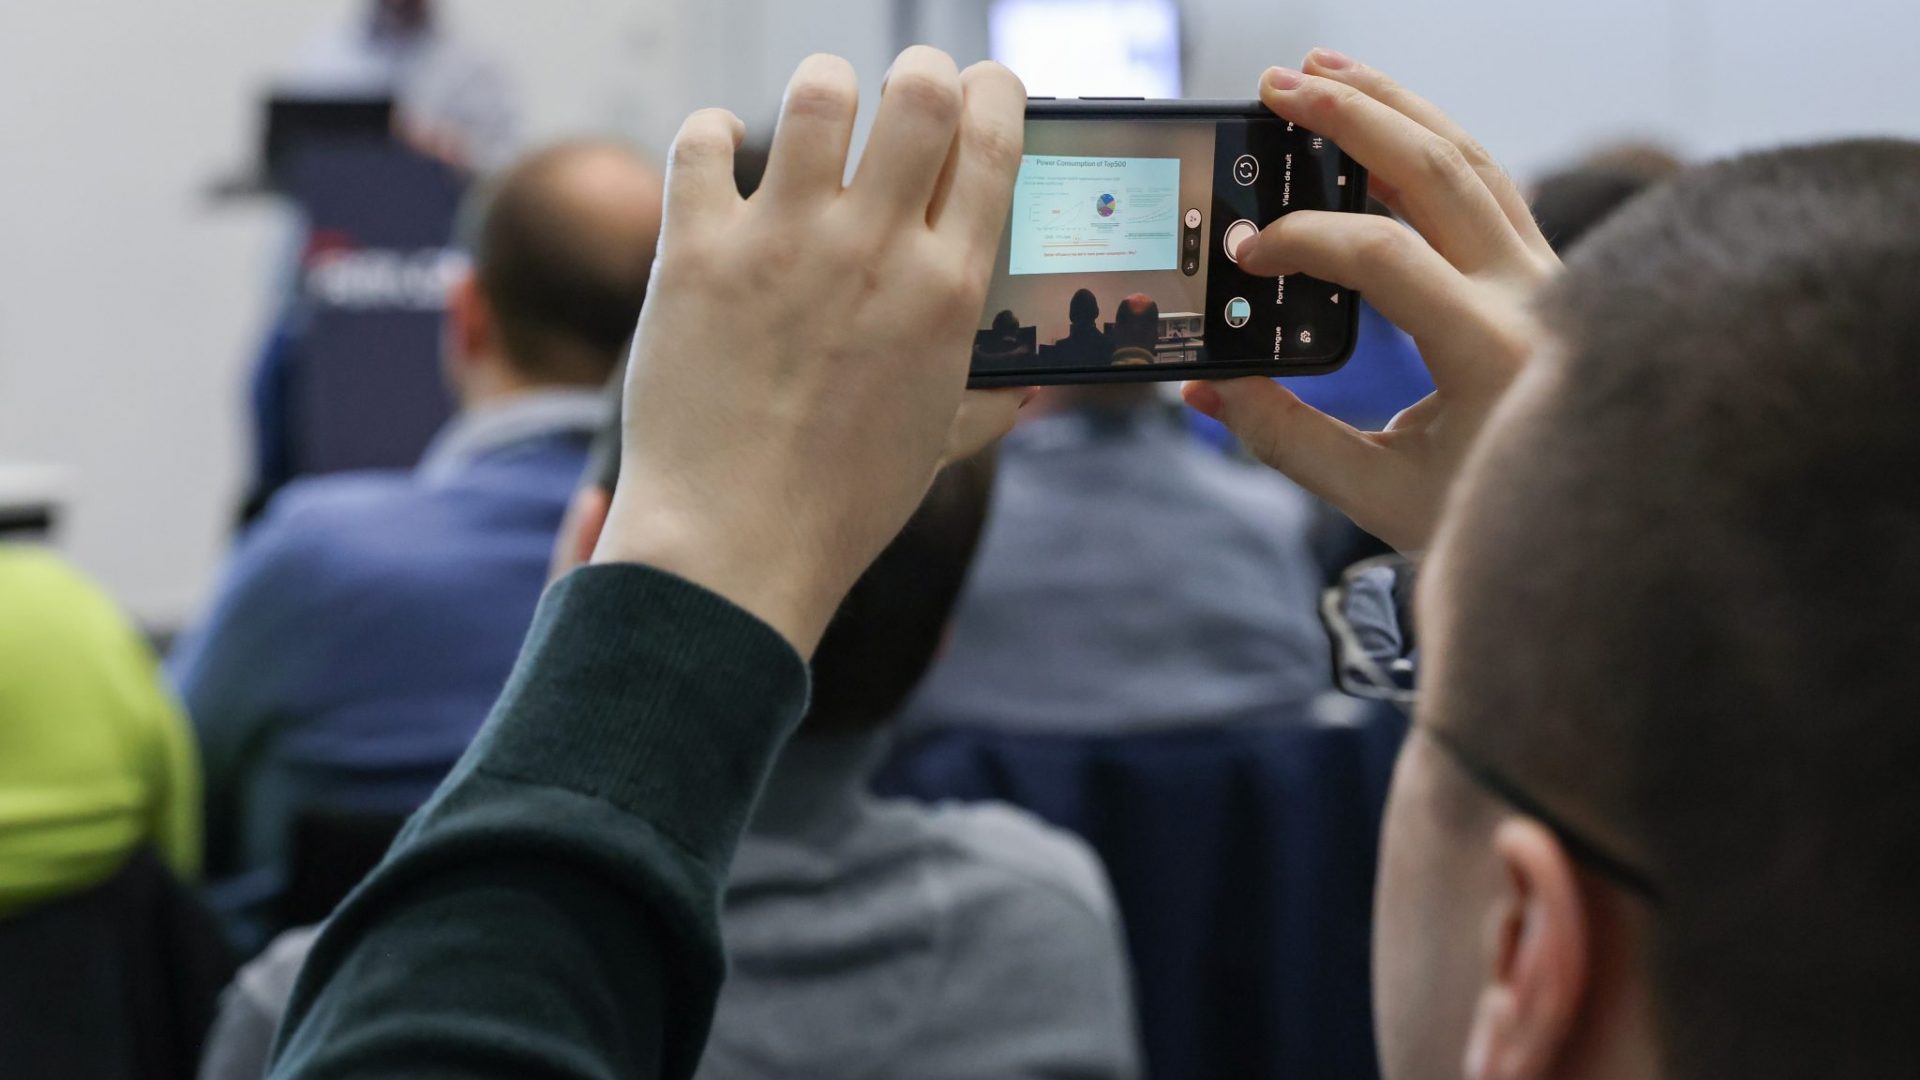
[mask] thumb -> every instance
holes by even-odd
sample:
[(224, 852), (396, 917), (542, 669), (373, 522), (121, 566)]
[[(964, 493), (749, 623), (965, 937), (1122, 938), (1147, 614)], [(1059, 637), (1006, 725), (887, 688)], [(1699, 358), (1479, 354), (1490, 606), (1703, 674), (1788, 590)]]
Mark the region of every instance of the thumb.
[(1253, 456), (1288, 476), (1307, 490), (1344, 509), (1367, 484), (1369, 471), (1380, 466), (1380, 447), (1360, 431), (1301, 402), (1296, 395), (1270, 378), (1254, 376), (1227, 380), (1187, 382), (1182, 393), (1188, 405), (1226, 425)]
[(997, 388), (966, 391), (950, 427), (941, 462), (942, 466), (973, 456), (1009, 432), (1015, 424), (1018, 412), (1030, 397), (1031, 391), (1025, 388)]

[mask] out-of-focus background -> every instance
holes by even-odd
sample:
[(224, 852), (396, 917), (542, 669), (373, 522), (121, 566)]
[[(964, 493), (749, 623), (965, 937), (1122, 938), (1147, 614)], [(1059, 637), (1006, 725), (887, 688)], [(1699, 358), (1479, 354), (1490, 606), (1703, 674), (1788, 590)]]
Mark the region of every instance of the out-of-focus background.
[[(748, 121), (735, 179), (753, 187), (789, 72), (814, 50), (852, 60), (870, 111), (892, 55), (916, 41), (1009, 64), (1037, 95), (1250, 98), (1264, 69), (1324, 44), (1383, 68), (1444, 107), (1508, 165), (1557, 251), (1692, 163), (1745, 148), (1857, 134), (1920, 135), (1920, 5), (1879, 0), (1613, 0), (1609, 2), (1316, 0), (0, 0), (0, 974), (0, 1042), (0, 1074), (13, 1078), (257, 1080), (312, 936), (462, 756), (508, 679), (551, 571), (593, 548), (620, 433), (608, 391), (639, 313), (660, 225), (663, 150), (688, 111), (724, 105)], [(741, 843), (722, 913), (734, 967), (699, 1076), (1067, 1074), (1116, 1080), (1378, 1075), (1369, 1003), (1375, 848), (1421, 642), (1408, 614), (1412, 567), (1156, 385), (1042, 388), (995, 452), (948, 469), (914, 523), (862, 582), (815, 659), (812, 703)], [(1335, 375), (1285, 380), (1310, 405), (1372, 430), (1432, 389), (1416, 344), (1362, 299), (1354, 358)], [(1065, 339), (1124, 362), (1183, 355), (1187, 316), (1084, 292)], [(996, 319), (975, 354), (1034, 355), (1035, 329)]]
[[(1780, 0), (1617, 0), (1604, 4), (1455, 0), (1444, 4), (1343, 0), (1203, 0), (1143, 5), (1122, 19), (1055, 5), (961, 0), (451, 0), (438, 5), (435, 32), (497, 67), (521, 145), (582, 131), (621, 133), (658, 152), (690, 108), (723, 104), (759, 125), (770, 119), (787, 72), (807, 52), (826, 49), (852, 59), (870, 96), (899, 46), (927, 40), (967, 61), (987, 55), (994, 40), (1038, 92), (1071, 95), (1176, 89), (1187, 96), (1246, 97), (1263, 67), (1325, 42), (1387, 69), (1444, 105), (1524, 178), (1616, 136), (1653, 137), (1692, 157), (1817, 134), (1920, 131), (1920, 68), (1910, 62), (1920, 7), (1877, 0), (1837, 0), (1814, 6)], [(256, 164), (265, 94), (363, 14), (358, 0), (245, 3), (238, 0), (9, 0), (0, 7), (0, 457), (15, 484), (58, 491), (60, 546), (148, 625), (177, 626), (206, 594), (249, 481), (248, 388), (251, 369), (272, 327), (290, 228), (284, 200), (218, 194)], [(1077, 63), (1071, 43), (1109, 45), (1161, 17), (1151, 9), (1170, 9), (1179, 39), (1129, 43), (1137, 64)]]

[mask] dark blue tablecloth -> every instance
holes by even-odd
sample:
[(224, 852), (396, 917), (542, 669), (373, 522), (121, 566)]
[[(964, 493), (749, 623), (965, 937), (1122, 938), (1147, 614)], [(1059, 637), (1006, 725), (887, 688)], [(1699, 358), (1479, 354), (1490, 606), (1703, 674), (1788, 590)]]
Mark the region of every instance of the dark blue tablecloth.
[(1120, 737), (1019, 735), (984, 731), (944, 731), (904, 746), (877, 782), (883, 793), (930, 799), (1000, 799), (1023, 807), (1085, 838), (1106, 862), (1124, 918), (1136, 976), (1144, 1046), (1152, 1080), (1299, 1077), (1365, 1078), (1377, 1075), (1370, 1010), (1369, 952), (1371, 904), (1378, 833), (1386, 787), (1406, 721), (1393, 709), (1351, 703), (1205, 729)]

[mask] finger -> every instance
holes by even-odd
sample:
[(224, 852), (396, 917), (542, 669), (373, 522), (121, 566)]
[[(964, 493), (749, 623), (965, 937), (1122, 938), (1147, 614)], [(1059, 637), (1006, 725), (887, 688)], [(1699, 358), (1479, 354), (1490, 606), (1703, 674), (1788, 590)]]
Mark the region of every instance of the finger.
[(800, 201), (836, 195), (841, 191), (860, 93), (855, 72), (846, 59), (826, 54), (812, 54), (799, 64), (787, 87), (761, 188), (770, 199)]
[(1254, 376), (1227, 380), (1187, 382), (1183, 387), (1183, 397), (1191, 407), (1225, 424), (1252, 455), (1358, 520), (1374, 499), (1379, 470), (1388, 466), (1384, 449), (1368, 435), (1301, 402), (1297, 396), (1269, 378)]
[(1460, 151), (1493, 197), (1523, 243), (1537, 255), (1554, 256), (1518, 186), (1479, 141), (1437, 107), (1377, 70), (1329, 49), (1317, 48), (1308, 53), (1305, 69), (1308, 73), (1339, 81), (1392, 108), (1449, 141)]
[(682, 125), (669, 150), (665, 183), (664, 226), (669, 233), (696, 224), (742, 202), (733, 178), (734, 152), (744, 137), (744, 125), (737, 117), (723, 109), (703, 109), (692, 114)]
[(914, 46), (899, 54), (885, 81), (873, 127), (851, 188), (864, 211), (876, 219), (926, 221), (928, 207), (953, 146), (964, 100), (960, 74), (948, 54), (927, 46)]
[(953, 150), (929, 213), (929, 222), (939, 231), (969, 243), (972, 250), (997, 250), (1011, 200), (1013, 184), (1020, 166), (1024, 135), (1025, 87), (1011, 71), (996, 63), (984, 62), (971, 65), (961, 76), (964, 95), (963, 112)]
[(971, 457), (999, 439), (1012, 429), (1019, 411), (1030, 395), (1030, 391), (1023, 388), (971, 389), (964, 394), (950, 429), (942, 461), (943, 465)]
[(1431, 245), (1462, 271), (1472, 272), (1493, 265), (1519, 264), (1530, 257), (1496, 200), (1455, 145), (1410, 118), (1342, 82), (1276, 67), (1267, 72), (1261, 83), (1261, 99), (1274, 113), (1327, 137), (1398, 193), (1404, 213)]
[[(1455, 339), (1472, 329), (1477, 310), (1475, 286), (1416, 234), (1394, 220), (1373, 215), (1301, 210), (1280, 217), (1240, 250), (1240, 265), (1245, 271), (1265, 277), (1303, 273), (1364, 293), (1368, 301), (1393, 323), (1423, 343)], [(1438, 386), (1466, 376), (1460, 358), (1473, 356), (1472, 348), (1423, 348), (1421, 351)]]

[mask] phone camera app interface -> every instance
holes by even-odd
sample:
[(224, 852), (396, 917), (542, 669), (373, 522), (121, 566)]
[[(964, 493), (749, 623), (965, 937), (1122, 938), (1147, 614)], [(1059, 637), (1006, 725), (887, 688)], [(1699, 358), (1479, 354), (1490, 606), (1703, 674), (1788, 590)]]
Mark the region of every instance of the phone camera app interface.
[(1336, 326), (1338, 319), (1314, 317), (1332, 287), (1307, 279), (1258, 278), (1239, 269), (1239, 257), (1265, 224), (1296, 207), (1343, 207), (1346, 163), (1338, 150), (1278, 119), (1030, 119), (1006, 236), (972, 359), (975, 373), (1074, 372), (1126, 366), (1264, 362), (1312, 364), (1337, 352), (1343, 344), (1309, 327)]

